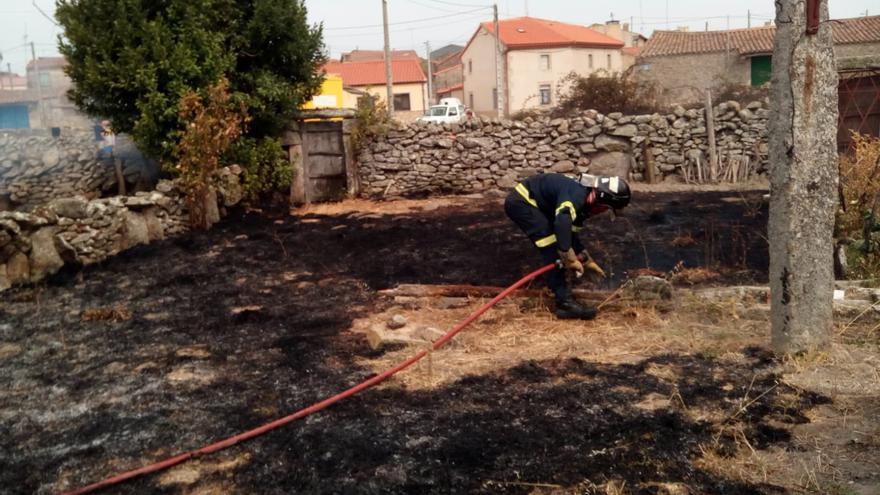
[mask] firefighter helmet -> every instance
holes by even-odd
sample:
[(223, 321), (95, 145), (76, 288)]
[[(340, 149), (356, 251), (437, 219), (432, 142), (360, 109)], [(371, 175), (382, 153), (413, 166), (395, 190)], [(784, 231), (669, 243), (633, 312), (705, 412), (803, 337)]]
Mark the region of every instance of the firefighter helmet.
[(595, 176), (587, 174), (581, 174), (578, 181), (581, 185), (595, 189), (597, 196), (597, 202), (616, 210), (622, 209), (629, 204), (631, 197), (631, 192), (629, 187), (625, 180), (616, 176)]

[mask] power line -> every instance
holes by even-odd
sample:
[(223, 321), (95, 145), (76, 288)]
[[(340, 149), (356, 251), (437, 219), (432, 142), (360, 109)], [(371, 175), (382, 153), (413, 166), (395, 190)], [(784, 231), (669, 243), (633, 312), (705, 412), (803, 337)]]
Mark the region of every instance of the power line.
[[(379, 26), (375, 29), (370, 29), (359, 32), (351, 33), (352, 32), (336, 33), (326, 33), (325, 38), (336, 37), (357, 37), (374, 36), (381, 32), (382, 27)], [(419, 29), (428, 30), (444, 27), (448, 27), (449, 23), (445, 22), (428, 25), (418, 26)], [(459, 21), (470, 21), (482, 18), (482, 15), (474, 15), (463, 18), (460, 18)], [(412, 28), (405, 28), (401, 29), (392, 29), (390, 33), (403, 33), (410, 32)], [(474, 30), (468, 30), (472, 32)]]
[[(393, 23), (389, 23), (389, 26), (419, 23), (433, 20), (444, 19), (448, 19), (451, 15), (444, 15), (438, 16), (395, 22)], [(324, 28), (325, 31), (333, 31), (346, 30), (370, 28), (382, 28), (382, 24), (369, 24), (371, 25), (352, 26), (336, 27)], [(480, 11), (486, 10), (489, 7), (482, 7), (468, 11), (464, 11), (457, 14), (453, 14), (453, 16), (457, 16), (469, 14)]]
[(32, 4), (35, 9), (44, 17), (57, 27), (61, 27), (52, 17), (47, 14), (37, 5), (36, 0), (32, 0)]
[[(476, 7), (479, 5), (477, 4), (465, 4), (440, 0), (427, 0), (433, 2), (452, 6), (465, 7)], [(488, 8), (492, 8), (492, 6), (490, 5), (486, 5), (483, 7)]]
[(416, 0), (408, 0), (408, 2), (419, 6), (431, 9), (442, 12), (451, 13), (459, 13), (460, 11), (451, 10), (420, 2)]

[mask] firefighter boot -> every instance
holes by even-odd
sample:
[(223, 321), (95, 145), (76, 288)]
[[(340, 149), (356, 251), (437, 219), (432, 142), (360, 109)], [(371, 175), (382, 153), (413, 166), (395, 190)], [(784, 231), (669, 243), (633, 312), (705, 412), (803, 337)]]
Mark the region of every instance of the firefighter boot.
[(577, 302), (573, 298), (568, 298), (556, 302), (555, 311), (556, 316), (561, 319), (575, 319), (590, 320), (596, 317), (597, 312), (597, 308), (590, 306), (585, 306)]

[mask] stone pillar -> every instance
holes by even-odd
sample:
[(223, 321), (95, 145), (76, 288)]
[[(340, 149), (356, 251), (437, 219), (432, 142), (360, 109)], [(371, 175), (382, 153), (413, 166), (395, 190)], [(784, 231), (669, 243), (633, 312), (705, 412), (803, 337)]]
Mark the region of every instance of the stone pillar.
[[(776, 26), (777, 30), (774, 44), (772, 86), (769, 126), (771, 191), (769, 229), (772, 345), (777, 352), (790, 353), (828, 346), (832, 335), (833, 255), (833, 230), (836, 207), (838, 172), (836, 145), (837, 116), (837, 79), (832, 42), (831, 24), (828, 20), (827, 0), (777, 0)], [(812, 1), (819, 4), (821, 19), (817, 34), (808, 35), (807, 8)]]

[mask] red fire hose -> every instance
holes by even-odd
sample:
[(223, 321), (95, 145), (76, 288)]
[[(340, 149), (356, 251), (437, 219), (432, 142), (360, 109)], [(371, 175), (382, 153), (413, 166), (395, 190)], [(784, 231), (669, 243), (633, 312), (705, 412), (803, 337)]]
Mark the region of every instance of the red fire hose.
[[(342, 392), (310, 406), (261, 426), (195, 450), (183, 453), (149, 465), (117, 475), (72, 491), (64, 492), (63, 495), (75, 495), (89, 493), (113, 485), (118, 484), (141, 475), (157, 472), (184, 462), (192, 458), (212, 453), (261, 435), (323, 409), (333, 404), (380, 383), (395, 374), (407, 368), (427, 355), (429, 351), (421, 350), (416, 354), (388, 370)], [(528, 274), (493, 298), (470, 315), (446, 334), (432, 343), (432, 350), (438, 349), (497, 303), (526, 283), (546, 272), (551, 270), (557, 265), (549, 264)]]

